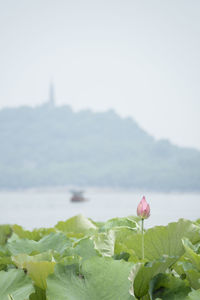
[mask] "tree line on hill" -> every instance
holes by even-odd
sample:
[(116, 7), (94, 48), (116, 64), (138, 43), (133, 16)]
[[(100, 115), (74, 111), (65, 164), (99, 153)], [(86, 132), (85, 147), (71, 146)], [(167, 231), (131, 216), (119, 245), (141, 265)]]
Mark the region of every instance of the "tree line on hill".
[(112, 110), (101, 113), (95, 113), (89, 110), (74, 112), (69, 106), (51, 107), (45, 104), (34, 108), (29, 107), (5, 108), (0, 111), (0, 189), (8, 189), (53, 186), (68, 186), (73, 185), (80, 186), (117, 187), (136, 189), (143, 189), (159, 191), (200, 191), (200, 152), (194, 149), (177, 147), (166, 140), (156, 140), (138, 126), (132, 118), (121, 118)]

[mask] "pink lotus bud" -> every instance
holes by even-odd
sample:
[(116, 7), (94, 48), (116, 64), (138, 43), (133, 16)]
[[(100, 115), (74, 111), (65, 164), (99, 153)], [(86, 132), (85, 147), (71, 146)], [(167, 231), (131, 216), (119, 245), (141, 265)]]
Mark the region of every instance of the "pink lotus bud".
[(137, 208), (137, 215), (143, 219), (147, 219), (150, 215), (150, 207), (148, 203), (147, 203), (144, 195), (143, 197), (139, 204)]

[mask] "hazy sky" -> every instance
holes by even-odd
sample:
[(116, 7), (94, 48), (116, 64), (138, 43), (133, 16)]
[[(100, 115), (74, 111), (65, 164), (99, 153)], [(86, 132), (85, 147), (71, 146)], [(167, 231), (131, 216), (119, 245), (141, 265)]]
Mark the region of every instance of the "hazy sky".
[(23, 105), (38, 105), (47, 99), (50, 79), (53, 79), (56, 90), (56, 100), (58, 104), (68, 103), (75, 109), (91, 108), (96, 111), (100, 111), (113, 108), (122, 116), (131, 116), (145, 129), (151, 134), (158, 138), (168, 138), (176, 144), (200, 148), (200, 0), (194, 0), (136, 0), (5, 0), (0, 0), (0, 107)]

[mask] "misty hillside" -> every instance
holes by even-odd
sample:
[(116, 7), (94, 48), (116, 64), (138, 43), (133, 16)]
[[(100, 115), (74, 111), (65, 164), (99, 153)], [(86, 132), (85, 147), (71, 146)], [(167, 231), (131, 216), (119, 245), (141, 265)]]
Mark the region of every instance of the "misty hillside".
[(168, 191), (173, 190), (182, 190), (187, 191), (200, 190), (200, 152), (196, 150), (178, 147), (173, 145), (166, 140), (157, 141), (143, 130), (130, 118), (123, 119), (114, 112), (95, 113), (87, 110), (74, 113), (69, 106), (52, 107), (47, 104), (35, 108), (25, 107), (0, 110), (0, 188), (20, 188), (44, 186), (68, 185), (87, 186), (103, 186), (133, 188)]

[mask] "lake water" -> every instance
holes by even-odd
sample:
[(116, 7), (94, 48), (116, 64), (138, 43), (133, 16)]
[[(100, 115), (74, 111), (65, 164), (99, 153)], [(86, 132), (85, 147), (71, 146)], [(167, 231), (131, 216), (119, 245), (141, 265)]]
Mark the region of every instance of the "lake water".
[[(85, 194), (89, 201), (81, 203), (70, 203), (70, 193), (66, 191), (46, 191), (0, 192), (0, 224), (8, 223), (12, 224), (16, 223), (21, 225), (28, 229), (32, 229), (36, 227), (47, 227), (55, 225), (58, 221), (67, 219), (78, 214), (82, 214), (96, 221), (104, 221), (113, 217), (119, 217), (131, 215), (135, 215), (137, 206), (143, 194), (139, 192), (131, 192), (89, 189)], [(151, 215), (149, 219), (145, 221), (146, 227), (150, 227), (156, 225), (164, 225), (169, 222), (176, 221), (180, 218), (184, 218), (194, 220), (200, 217), (200, 194), (187, 194), (171, 193), (167, 194), (157, 193), (149, 193), (145, 193), (147, 201), (150, 205), (151, 209)]]

